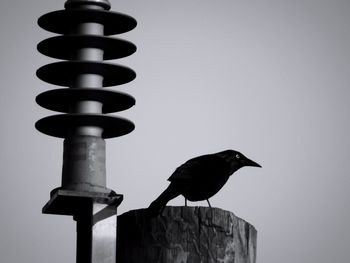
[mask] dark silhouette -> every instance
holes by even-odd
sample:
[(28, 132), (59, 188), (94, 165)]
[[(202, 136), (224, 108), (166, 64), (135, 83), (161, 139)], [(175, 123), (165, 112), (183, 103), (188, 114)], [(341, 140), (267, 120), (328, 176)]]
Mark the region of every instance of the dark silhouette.
[(187, 199), (191, 201), (198, 201), (207, 200), (208, 204), (210, 207), (209, 198), (216, 194), (224, 185), (232, 174), (242, 167), (247, 166), (261, 167), (259, 164), (249, 159), (239, 152), (232, 150), (227, 150), (218, 153), (205, 155), (193, 158), (183, 164), (175, 170), (173, 174), (169, 178), (170, 184), (166, 189), (156, 200), (152, 202), (148, 209), (148, 214), (151, 216), (155, 216), (161, 213), (169, 201), (177, 196), (182, 195), (185, 197), (185, 203), (187, 206)]

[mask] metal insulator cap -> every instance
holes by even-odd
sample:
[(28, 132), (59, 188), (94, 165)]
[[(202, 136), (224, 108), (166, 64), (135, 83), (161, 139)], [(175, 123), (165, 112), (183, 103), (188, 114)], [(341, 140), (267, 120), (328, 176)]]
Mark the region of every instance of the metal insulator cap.
[(79, 6), (88, 5), (93, 6), (93, 5), (101, 7), (105, 9), (105, 10), (109, 10), (111, 7), (111, 5), (108, 0), (67, 0), (65, 4), (65, 7), (66, 9), (79, 7)]

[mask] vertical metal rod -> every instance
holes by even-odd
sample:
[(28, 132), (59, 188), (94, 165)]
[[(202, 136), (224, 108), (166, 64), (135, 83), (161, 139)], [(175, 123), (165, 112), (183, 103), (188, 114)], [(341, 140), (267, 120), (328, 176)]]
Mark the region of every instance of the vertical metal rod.
[(77, 222), (77, 263), (116, 263), (116, 251), (117, 217), (117, 209), (115, 205), (109, 205), (92, 201), (87, 203), (87, 207), (85, 208), (85, 212), (75, 218)]
[[(77, 230), (76, 251), (76, 262), (79, 263), (91, 263), (92, 238), (92, 209), (85, 209), (85, 213), (79, 214), (81, 215), (76, 216), (77, 226)], [(92, 205), (90, 205), (90, 208), (92, 208)]]
[[(116, 247), (111, 251), (107, 248), (116, 243), (116, 228), (113, 232), (113, 226), (116, 227), (116, 208), (112, 208), (105, 204), (99, 204), (92, 200), (88, 200), (86, 208), (82, 209), (82, 214), (77, 217), (77, 263), (116, 263)], [(93, 182), (93, 185), (98, 185), (105, 186), (105, 147), (100, 149), (100, 158), (94, 158), (98, 155), (89, 154), (84, 158), (88, 162), (76, 161), (73, 162), (75, 167), (82, 171), (71, 173), (69, 177), (72, 178), (79, 176), (82, 182), (85, 177), (92, 182), (92, 178), (100, 178), (104, 182)], [(97, 145), (95, 142), (91, 143), (91, 136), (95, 136), (95, 140), (99, 140), (101, 145), (105, 142), (101, 138), (103, 130), (99, 127), (93, 126), (81, 126), (74, 129), (74, 137), (70, 139), (83, 140), (89, 149)], [(102, 88), (103, 82), (103, 77), (98, 74), (77, 74), (71, 81), (70, 88)], [(81, 48), (72, 54), (72, 59), (82, 61), (103, 61), (103, 50), (95, 48)], [(70, 32), (80, 35), (103, 35), (104, 29), (103, 25), (96, 23), (81, 23), (72, 28)], [(71, 106), (72, 113), (102, 113), (102, 103), (95, 101), (80, 101)], [(105, 233), (99, 231), (99, 228), (111, 230), (110, 238), (103, 236)], [(74, 146), (67, 151), (75, 151)], [(90, 174), (92, 170), (95, 174), (93, 177)], [(114, 210), (114, 215), (107, 214)], [(89, 160), (88, 156), (95, 156)], [(108, 223), (114, 219), (115, 223)], [(106, 208), (107, 213), (102, 215)], [(86, 5), (89, 9), (92, 5)], [(101, 164), (100, 159), (104, 161)], [(106, 216), (108, 220), (102, 217)]]

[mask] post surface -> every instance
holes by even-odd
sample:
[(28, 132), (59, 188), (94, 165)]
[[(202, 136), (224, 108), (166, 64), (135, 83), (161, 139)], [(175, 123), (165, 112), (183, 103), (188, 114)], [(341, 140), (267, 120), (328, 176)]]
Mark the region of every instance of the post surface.
[(130, 211), (118, 217), (118, 244), (117, 257), (118, 263), (155, 263), (215, 263), (219, 262), (230, 263), (256, 263), (256, 250), (257, 232), (253, 225), (237, 217), (231, 212), (216, 208), (200, 207), (166, 207), (161, 216), (150, 219), (147, 217), (145, 209)]

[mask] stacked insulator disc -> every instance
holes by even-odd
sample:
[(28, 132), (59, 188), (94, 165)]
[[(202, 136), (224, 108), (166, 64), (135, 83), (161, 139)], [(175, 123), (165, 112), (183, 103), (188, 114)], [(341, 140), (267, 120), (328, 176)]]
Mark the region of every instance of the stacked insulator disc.
[(62, 60), (43, 66), (37, 70), (37, 76), (42, 80), (51, 84), (67, 87), (46, 91), (37, 96), (36, 100), (39, 105), (47, 109), (63, 113), (43, 118), (36, 123), (36, 128), (44, 134), (62, 138), (66, 138), (74, 136), (94, 136), (104, 138), (110, 138), (124, 135), (130, 133), (134, 128), (134, 124), (126, 119), (104, 114), (125, 110), (135, 105), (135, 99), (130, 95), (104, 88), (124, 84), (133, 80), (136, 76), (135, 72), (130, 68), (120, 65), (104, 62), (104, 60), (117, 59), (131, 55), (137, 50), (135, 45), (125, 40), (109, 37), (109, 36), (126, 32), (132, 30), (136, 25), (136, 20), (129, 16), (119, 13), (109, 11), (110, 6), (108, 0), (67, 0), (64, 10), (55, 11), (44, 15), (38, 19), (39, 26), (46, 30), (60, 35), (46, 39), (38, 44), (38, 49), (43, 55)]

